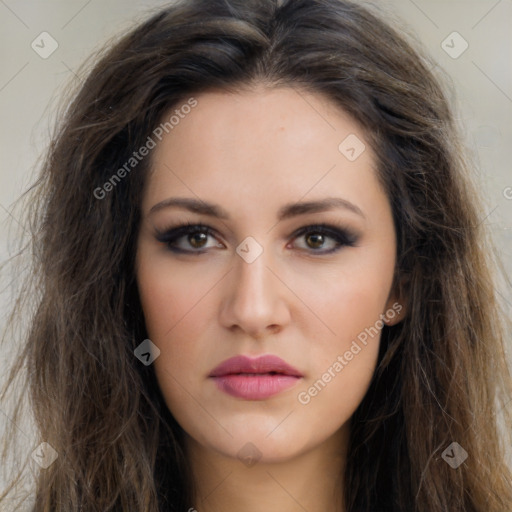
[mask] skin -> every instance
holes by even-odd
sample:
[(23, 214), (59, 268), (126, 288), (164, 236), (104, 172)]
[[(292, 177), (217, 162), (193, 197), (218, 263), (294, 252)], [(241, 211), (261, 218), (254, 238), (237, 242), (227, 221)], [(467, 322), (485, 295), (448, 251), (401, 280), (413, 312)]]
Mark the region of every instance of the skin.
[[(186, 442), (196, 485), (196, 501), (190, 505), (200, 512), (231, 510), (257, 511), (334, 510), (343, 510), (341, 485), (351, 417), (366, 393), (376, 366), (381, 330), (337, 373), (332, 364), (349, 349), (359, 334), (376, 323), (398, 300), (391, 290), (396, 254), (396, 239), (389, 201), (376, 178), (374, 157), (357, 122), (323, 96), (287, 88), (258, 87), (236, 93), (213, 91), (195, 96), (199, 104), (167, 134), (152, 152), (152, 171), (148, 177), (142, 204), (143, 219), (137, 246), (137, 280), (149, 337), (161, 352), (152, 364), (168, 407), (187, 434)], [(293, 388), (264, 400), (245, 400), (224, 394), (207, 376), (220, 362), (239, 354), (251, 356), (276, 354), (304, 374)], [(319, 212), (302, 214), (278, 222), (277, 213), (284, 204), (324, 199), (338, 196), (358, 206), (364, 216), (340, 207)], [(184, 222), (207, 224), (215, 233), (205, 238), (183, 235), (178, 246), (201, 254), (176, 254), (156, 238), (156, 230), (165, 231)], [(314, 223), (341, 223), (357, 234), (356, 246), (341, 246), (336, 253), (319, 254), (337, 246), (334, 238), (315, 239), (315, 229), (296, 237), (296, 230)], [(149, 212), (153, 206), (171, 197), (189, 197), (221, 206), (231, 218), (221, 219), (171, 206)], [(337, 148), (350, 133), (366, 143), (366, 150), (352, 163)], [(235, 249), (250, 235), (264, 250), (251, 264), (241, 258)], [(297, 399), (331, 368), (331, 380), (306, 405)], [(252, 454), (247, 442), (256, 447), (255, 464), (249, 467), (236, 454)], [(405, 314), (403, 309), (385, 322), (390, 325), (399, 322)]]

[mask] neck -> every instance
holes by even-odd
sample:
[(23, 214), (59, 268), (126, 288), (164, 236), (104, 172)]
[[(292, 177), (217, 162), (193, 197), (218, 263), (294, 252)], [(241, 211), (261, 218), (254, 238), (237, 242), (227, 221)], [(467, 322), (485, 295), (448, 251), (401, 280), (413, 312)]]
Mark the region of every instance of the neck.
[(348, 436), (348, 426), (344, 426), (334, 435), (313, 449), (278, 462), (266, 462), (264, 456), (254, 465), (246, 466), (239, 459), (226, 456), (203, 446), (188, 436), (186, 443), (194, 479), (195, 495), (195, 503), (191, 504), (190, 512), (208, 512), (232, 510), (242, 510), (246, 512), (259, 512), (263, 509), (267, 512), (318, 512), (327, 510), (344, 512), (343, 499), (343, 484)]

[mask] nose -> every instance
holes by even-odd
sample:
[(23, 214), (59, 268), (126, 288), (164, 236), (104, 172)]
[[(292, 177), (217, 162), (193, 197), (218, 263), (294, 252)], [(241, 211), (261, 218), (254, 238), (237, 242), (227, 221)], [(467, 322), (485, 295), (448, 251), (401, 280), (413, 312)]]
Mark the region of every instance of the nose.
[(249, 263), (237, 254), (234, 255), (234, 268), (229, 274), (229, 279), (220, 312), (220, 324), (233, 331), (240, 330), (254, 338), (261, 338), (271, 334), (277, 334), (290, 320), (290, 312), (287, 298), (290, 292), (271, 263), (267, 254), (264, 250), (255, 260)]

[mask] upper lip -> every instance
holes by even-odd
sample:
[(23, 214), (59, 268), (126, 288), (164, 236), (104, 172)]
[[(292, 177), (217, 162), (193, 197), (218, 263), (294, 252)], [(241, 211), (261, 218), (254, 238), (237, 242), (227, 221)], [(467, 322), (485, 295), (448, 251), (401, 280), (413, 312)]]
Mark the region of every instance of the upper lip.
[(212, 370), (208, 377), (216, 377), (234, 374), (246, 373), (267, 374), (272, 372), (284, 375), (302, 377), (302, 374), (298, 370), (287, 363), (282, 359), (274, 355), (264, 355), (256, 358), (252, 358), (242, 355), (238, 355), (224, 361)]

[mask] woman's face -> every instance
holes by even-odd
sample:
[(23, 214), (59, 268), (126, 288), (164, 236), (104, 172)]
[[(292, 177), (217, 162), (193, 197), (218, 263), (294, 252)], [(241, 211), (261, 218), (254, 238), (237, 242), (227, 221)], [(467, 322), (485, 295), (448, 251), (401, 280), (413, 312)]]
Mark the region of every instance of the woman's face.
[[(286, 460), (323, 445), (349, 429), (349, 420), (366, 393), (376, 365), (383, 318), (387, 324), (397, 323), (403, 314), (391, 293), (395, 261), (396, 241), (390, 205), (374, 171), (375, 160), (358, 124), (324, 97), (288, 88), (268, 90), (262, 87), (250, 93), (211, 92), (198, 95), (180, 113), (151, 154), (152, 164), (142, 204), (143, 223), (138, 237), (137, 278), (148, 335), (161, 352), (153, 364), (166, 404), (195, 445), (231, 457), (255, 457), (264, 461)], [(191, 224), (190, 231), (174, 231), (183, 224)]]

